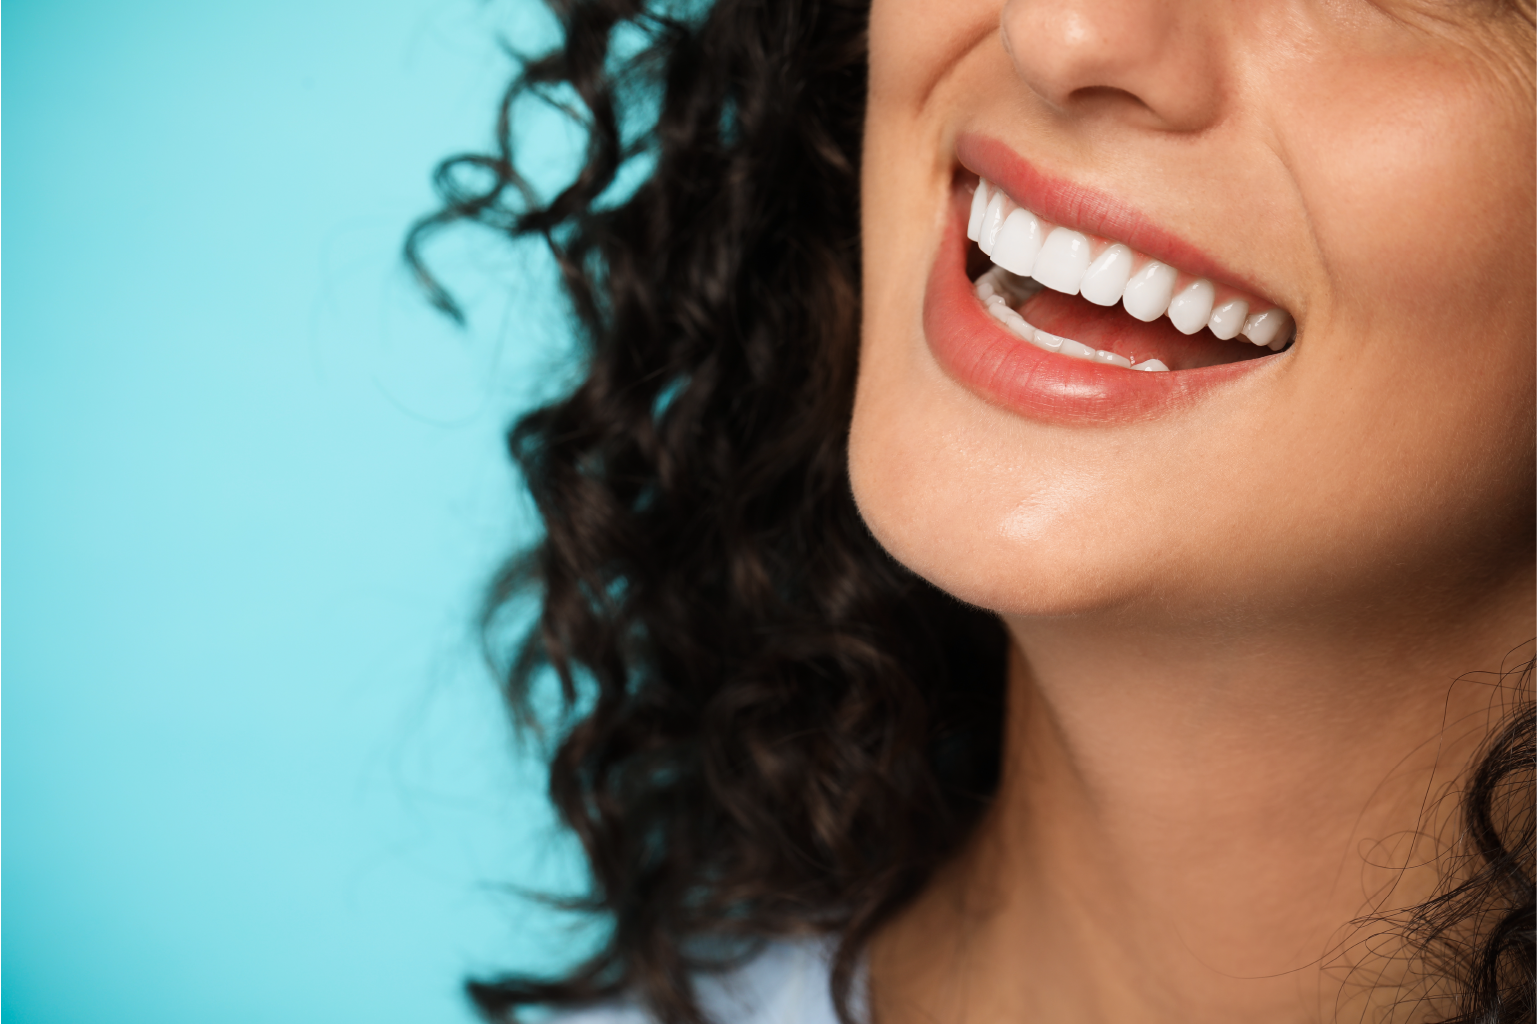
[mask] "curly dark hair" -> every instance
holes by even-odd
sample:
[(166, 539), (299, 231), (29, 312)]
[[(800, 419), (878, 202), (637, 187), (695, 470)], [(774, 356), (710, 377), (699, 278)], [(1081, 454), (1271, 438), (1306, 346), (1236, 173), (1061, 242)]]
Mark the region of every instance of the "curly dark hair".
[[(452, 223), (475, 222), (512, 237), (542, 236), (559, 265), (585, 351), (585, 376), (569, 394), (520, 418), (507, 441), (546, 526), (543, 540), (502, 569), (486, 600), (487, 636), (519, 595), (537, 594), (542, 613), (505, 668), (505, 691), (521, 722), (534, 722), (530, 691), (547, 668), (560, 679), (567, 716), (551, 768), (551, 799), (585, 847), (594, 886), (587, 908), (610, 916), (614, 930), (598, 954), (556, 981), (513, 977), (470, 982), (469, 993), (490, 1020), (513, 1020), (519, 1007), (635, 994), (663, 1021), (702, 1020), (690, 978), (744, 955), (763, 936), (821, 933), (840, 937), (832, 971), (834, 1002), (846, 1020), (859, 953), (875, 928), (911, 898), (965, 837), (997, 785), (1007, 644), (1000, 620), (943, 594), (893, 561), (871, 537), (854, 506), (845, 465), (856, 370), (860, 285), (858, 183), (865, 96), (867, 3), (862, 0), (718, 0), (703, 10), (668, 12), (642, 0), (557, 0), (564, 44), (528, 61), (501, 101), (495, 152), (446, 159), (434, 177), (443, 207), (414, 227), (405, 252), (435, 304), (457, 317), (454, 301), (422, 264), (423, 240)], [(1481, 868), (1416, 926), (1427, 945), (1465, 935), (1449, 923), (1498, 905), (1498, 923), (1457, 947), (1467, 993), (1462, 1020), (1529, 1020), (1532, 1006), (1532, 822), (1488, 811), (1532, 751), (1529, 713), (1490, 753), (1466, 803)], [(586, 127), (586, 158), (569, 186), (542, 200), (514, 161), (514, 107), (530, 93), (562, 107)], [(655, 161), (634, 193), (615, 202), (610, 194), (627, 161)], [(642, 42), (615, 53), (621, 28)]]

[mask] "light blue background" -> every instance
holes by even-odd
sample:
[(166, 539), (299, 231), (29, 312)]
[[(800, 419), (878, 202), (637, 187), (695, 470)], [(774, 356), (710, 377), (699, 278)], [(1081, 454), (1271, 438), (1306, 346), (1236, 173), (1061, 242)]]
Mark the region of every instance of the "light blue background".
[[(432, 204), (427, 174), (440, 156), (488, 143), (494, 102), (511, 69), (496, 39), (535, 49), (551, 27), (534, 5), (458, 0), (270, 0), (260, 3), (17, 1), (5, 8), (5, 500), (3, 1017), (9, 1021), (468, 1020), (459, 984), (471, 970), (554, 967), (582, 946), (582, 936), (501, 884), (578, 885), (570, 844), (555, 839), (536, 761), (513, 756), (492, 681), (478, 663), (471, 629), (476, 593), (497, 559), (532, 528), (499, 438), (512, 412), (568, 374), (547, 260), (469, 237), (436, 248), (474, 314), (465, 333), (428, 310), (397, 260), (404, 228)], [(546, 120), (544, 131), (545, 172), (559, 170), (560, 127)]]

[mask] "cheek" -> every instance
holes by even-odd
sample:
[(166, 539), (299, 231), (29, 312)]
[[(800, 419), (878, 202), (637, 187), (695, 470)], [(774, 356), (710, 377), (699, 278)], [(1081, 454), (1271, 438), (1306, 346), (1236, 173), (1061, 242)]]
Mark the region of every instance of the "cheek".
[(1530, 323), (1510, 324), (1508, 314), (1516, 305), (1529, 315), (1533, 273), (1533, 129), (1531, 100), (1485, 68), (1474, 69), (1442, 59), (1426, 58), (1413, 62), (1355, 62), (1333, 75), (1314, 75), (1329, 92), (1301, 91), (1287, 120), (1298, 128), (1286, 143), (1331, 287), (1331, 315), (1373, 320), (1377, 327), (1401, 328), (1412, 338), (1450, 329), (1465, 334), (1499, 318), (1502, 330), (1523, 329)]
[(993, 0), (875, 0), (871, 7), (869, 30), (869, 104), (871, 112), (883, 105), (917, 106), (969, 50), (999, 28), (999, 4)]

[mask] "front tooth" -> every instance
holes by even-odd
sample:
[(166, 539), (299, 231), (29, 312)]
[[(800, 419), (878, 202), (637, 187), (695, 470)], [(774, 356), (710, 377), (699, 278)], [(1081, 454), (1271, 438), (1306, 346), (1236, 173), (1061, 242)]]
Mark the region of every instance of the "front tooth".
[(1045, 286), (1070, 295), (1076, 294), (1089, 265), (1089, 241), (1084, 234), (1058, 226), (1045, 238), (1030, 275)]
[(1039, 220), (1027, 210), (1018, 207), (1008, 215), (997, 235), (991, 255), (993, 262), (1008, 271), (1021, 276), (1030, 276), (1042, 244), (1042, 232)]
[(1248, 303), (1243, 300), (1232, 300), (1216, 308), (1209, 319), (1207, 326), (1218, 339), (1228, 340), (1237, 336), (1241, 330), (1248, 312)]
[(1169, 368), (1161, 361), (1157, 359), (1149, 359), (1139, 364), (1135, 364), (1132, 369), (1143, 371), (1167, 371)]
[(1278, 308), (1272, 308), (1260, 313), (1250, 315), (1244, 321), (1242, 332), (1256, 346), (1267, 346), (1280, 334), (1283, 328), (1288, 325), (1290, 318), (1286, 312)]
[(996, 238), (1011, 205), (1000, 188), (992, 191), (980, 225), (978, 243), (983, 252), (991, 256)]
[(1119, 366), (1126, 368), (1132, 368), (1132, 362), (1127, 358), (1121, 355), (1105, 350), (1095, 350), (1095, 361), (1101, 363)]
[(1188, 335), (1196, 333), (1205, 327), (1211, 315), (1214, 298), (1214, 287), (1207, 279), (1197, 279), (1174, 297), (1169, 306), (1168, 315), (1171, 321), (1181, 333)]
[(1140, 321), (1150, 322), (1163, 315), (1169, 306), (1176, 277), (1175, 270), (1157, 261), (1149, 261), (1127, 284), (1122, 300), (1126, 312)]
[(1084, 298), (1099, 305), (1110, 306), (1120, 300), (1130, 277), (1134, 258), (1131, 250), (1123, 244), (1114, 244), (1091, 263), (1081, 282), (1080, 293)]
[(973, 241), (978, 241), (980, 237), (980, 229), (989, 198), (989, 190), (986, 181), (979, 179), (971, 204), (967, 230), (967, 237)]

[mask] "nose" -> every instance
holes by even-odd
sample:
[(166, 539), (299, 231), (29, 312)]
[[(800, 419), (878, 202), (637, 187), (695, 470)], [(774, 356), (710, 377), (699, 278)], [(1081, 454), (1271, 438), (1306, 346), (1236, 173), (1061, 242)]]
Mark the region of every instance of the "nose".
[(1008, 0), (1001, 17), (1002, 40), (1022, 81), (1054, 110), (1069, 115), (1112, 114), (1152, 128), (1184, 132), (1199, 131), (1219, 118), (1222, 90), (1221, 5), (1193, 0)]

